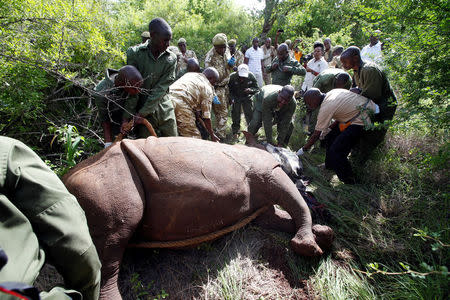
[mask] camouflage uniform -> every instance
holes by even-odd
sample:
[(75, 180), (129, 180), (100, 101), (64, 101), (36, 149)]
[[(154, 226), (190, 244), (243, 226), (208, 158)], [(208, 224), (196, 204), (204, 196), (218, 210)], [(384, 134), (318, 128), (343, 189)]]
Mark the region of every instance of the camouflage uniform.
[(338, 56), (333, 57), (332, 61), (329, 63), (329, 67), (343, 69), (342, 63), (341, 63), (340, 59), (340, 55)]
[(195, 52), (192, 50), (186, 50), (184, 57), (181, 53), (181, 51), (177, 56), (177, 62), (176, 73), (178, 77), (179, 72), (187, 68), (187, 64), (185, 60), (192, 58), (198, 59), (197, 58)]
[(171, 85), (169, 89), (169, 96), (174, 106), (179, 135), (187, 137), (201, 138), (201, 135), (196, 126), (196, 119), (195, 112), (201, 112), (202, 119), (203, 118), (211, 119), (211, 108), (212, 100), (215, 95), (214, 88), (203, 73), (189, 72)]
[(236, 67), (236, 68), (240, 65), (244, 63), (244, 55), (240, 50), (236, 50), (234, 54), (234, 56), (236, 60), (234, 67)]
[(329, 50), (325, 52), (323, 58), (324, 56), (325, 62), (326, 60), (328, 64), (329, 63), (331, 62), (333, 58), (332, 53), (332, 48), (331, 46)]
[[(262, 49), (264, 54), (263, 65), (265, 67), (269, 66), (276, 55), (276, 51), (274, 47), (275, 46), (270, 46), (270, 50), (269, 48), (268, 50), (265, 44), (261, 47)], [(264, 82), (266, 85), (271, 84), (271, 74), (267, 72), (264, 72), (263, 75)]]
[(29, 285), (33, 284), (46, 260), (52, 263), (63, 277), (67, 288), (76, 290), (66, 290), (56, 287), (48, 293), (44, 292), (40, 295), (42, 299), (81, 299), (80, 292), (86, 300), (98, 299), (100, 287), (100, 272), (101, 264), (95, 247), (90, 236), (85, 214), (73, 195), (69, 193), (61, 181), (31, 149), (19, 141), (6, 137), (0, 136), (0, 245), (8, 257), (8, 263), (0, 270), (0, 282), (21, 282)]
[(291, 101), (280, 109), (277, 102), (278, 93), (283, 87), (279, 85), (267, 85), (262, 87), (261, 91), (255, 95), (255, 106), (251, 122), (247, 130), (254, 135), (255, 135), (263, 123), (267, 142), (273, 144), (272, 133), (272, 129), (273, 123), (277, 124), (278, 135), (277, 140), (278, 144), (283, 146), (287, 145), (293, 130), (293, 124), (292, 120), (296, 107), (295, 99), (293, 97)]
[[(127, 64), (135, 66), (140, 72), (144, 80), (143, 87), (144, 91), (138, 96), (129, 98), (131, 113), (134, 114), (137, 112), (148, 119), (155, 129), (159, 136), (177, 136), (177, 129), (175, 116), (172, 103), (168, 96), (168, 88), (175, 78), (176, 60), (176, 56), (173, 52), (166, 50), (159, 55), (156, 59), (150, 51), (150, 40), (145, 43), (137, 46), (132, 47), (127, 50)], [(145, 126), (139, 125), (136, 129), (138, 137), (144, 138), (150, 136)]]
[(228, 110), (228, 105), (229, 93), (227, 83), (228, 85), (229, 78), (232, 68), (228, 65), (228, 61), (231, 57), (228, 47), (226, 50), (223, 57), (216, 52), (214, 47), (207, 52), (205, 59), (205, 67), (212, 67), (216, 68), (219, 74), (219, 79), (216, 85), (216, 94), (219, 98), (220, 104), (214, 104), (214, 102), (212, 106), (216, 119), (216, 131), (220, 138), (226, 137), (225, 136), (227, 126)]
[[(241, 107), (243, 108), (246, 121), (249, 126), (252, 116), (253, 112), (252, 105), (252, 96), (260, 91), (255, 77), (250, 71), (247, 78), (243, 77), (243, 81), (241, 81), (238, 73), (236, 71), (230, 75), (230, 80), (228, 84), (230, 95), (230, 99), (234, 100), (232, 106), (232, 133), (234, 134), (238, 133), (240, 128), (241, 112)], [(243, 91), (248, 88), (252, 89), (248, 95)]]
[[(283, 62), (279, 62), (278, 56), (271, 62), (273, 63), (265, 68), (268, 73), (272, 73), (272, 84), (284, 86), (290, 84), (293, 75), (305, 75), (306, 71), (294, 57), (288, 56)], [(290, 67), (291, 70), (287, 72), (281, 70), (286, 66)], [(271, 69), (274, 64), (278, 64), (278, 67), (274, 70)]]

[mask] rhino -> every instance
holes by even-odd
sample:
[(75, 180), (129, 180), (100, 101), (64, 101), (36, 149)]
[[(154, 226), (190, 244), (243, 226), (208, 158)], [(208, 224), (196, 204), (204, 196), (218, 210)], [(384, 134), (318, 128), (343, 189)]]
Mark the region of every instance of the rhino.
[[(271, 154), (263, 150), (242, 145), (228, 145), (197, 139), (178, 137), (150, 138), (135, 140), (126, 139), (113, 145), (94, 156), (78, 164), (63, 177), (64, 184), (77, 199), (85, 211), (90, 232), (102, 263), (101, 299), (121, 299), (117, 282), (120, 265), (126, 247), (145, 247), (180, 248), (192, 246), (215, 239), (246, 224), (256, 218), (257, 223), (263, 226), (294, 233), (290, 245), (297, 254), (305, 256), (319, 256), (330, 247), (333, 239), (333, 231), (328, 226), (318, 225), (312, 226), (311, 215), (305, 202), (295, 185)], [(284, 210), (277, 209), (274, 204), (281, 206)]]

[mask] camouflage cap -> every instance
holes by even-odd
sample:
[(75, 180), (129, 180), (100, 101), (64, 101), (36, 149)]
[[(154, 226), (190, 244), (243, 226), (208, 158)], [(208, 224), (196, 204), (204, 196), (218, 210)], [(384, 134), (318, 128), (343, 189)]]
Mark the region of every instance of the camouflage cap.
[(234, 45), (232, 46), (236, 45), (236, 40), (234, 39), (232, 39), (228, 41), (228, 45), (230, 46)]
[(150, 38), (150, 34), (149, 31), (144, 31), (143, 33), (142, 31), (141, 37), (146, 38)]
[(214, 46), (225, 45), (227, 44), (227, 36), (223, 33), (219, 33), (215, 35), (212, 41), (212, 42)]
[(182, 44), (182, 43), (186, 44), (186, 39), (182, 38), (180, 38), (177, 43), (178, 44)]

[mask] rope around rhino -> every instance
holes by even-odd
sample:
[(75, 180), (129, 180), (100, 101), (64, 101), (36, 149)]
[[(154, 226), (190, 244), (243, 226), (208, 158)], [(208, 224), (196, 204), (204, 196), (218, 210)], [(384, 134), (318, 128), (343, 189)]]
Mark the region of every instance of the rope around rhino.
[(269, 206), (265, 206), (260, 208), (253, 213), (249, 216), (230, 226), (222, 229), (218, 231), (193, 238), (183, 240), (171, 241), (159, 241), (136, 243), (127, 245), (127, 247), (132, 248), (180, 248), (188, 246), (196, 245), (208, 241), (213, 240), (221, 236), (241, 228), (246, 225), (253, 220), (259, 215), (269, 208)]

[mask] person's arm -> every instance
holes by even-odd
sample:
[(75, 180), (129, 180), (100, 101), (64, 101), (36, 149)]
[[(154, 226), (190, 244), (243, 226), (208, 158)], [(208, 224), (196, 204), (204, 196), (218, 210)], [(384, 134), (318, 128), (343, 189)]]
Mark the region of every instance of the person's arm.
[(309, 138), (307, 142), (302, 148), (304, 151), (308, 151), (315, 143), (320, 137), (321, 133), (321, 131), (315, 130), (314, 132)]
[(244, 59), (244, 64), (247, 64), (248, 66), (249, 59), (246, 55)]
[(90, 236), (84, 212), (73, 195), (69, 193), (61, 181), (30, 148), (17, 140), (10, 148), (6, 168), (6, 189), (11, 191), (8, 197), (15, 206), (28, 218), (39, 241), (44, 248), (47, 257), (63, 277), (67, 288), (74, 289), (82, 293), (84, 299), (97, 299), (99, 295), (100, 283), (100, 261), (95, 247)]
[(295, 112), (296, 106), (295, 101), (293, 98), (292, 100), (288, 105), (282, 115), (278, 127), (277, 125), (278, 136), (277, 138), (278, 144), (284, 147), (284, 143), (287, 133), (288, 135), (290, 125), (292, 121), (292, 118)]
[(262, 108), (262, 121), (264, 128), (266, 138), (267, 142), (273, 145), (273, 136), (272, 131), (273, 121), (273, 117), (272, 113), (273, 111), (272, 102), (274, 101), (268, 101), (267, 99), (263, 99)]
[(259, 86), (258, 85), (257, 81), (254, 75), (253, 74), (249, 74), (249, 88), (248, 86), (249, 91), (248, 95), (253, 95), (259, 92), (260, 90)]
[(273, 72), (276, 68), (277, 69), (279, 64), (278, 63), (278, 58), (274, 58), (272, 61), (271, 65), (267, 66), (266, 68), (266, 72), (269, 73)]
[(296, 59), (291, 59), (290, 65), (289, 66), (285, 66), (284, 69), (285, 72), (289, 72), (295, 75), (304, 75), (306, 74), (306, 70), (300, 64)]
[(220, 140), (220, 138), (216, 136), (214, 132), (213, 131), (212, 126), (211, 119), (207, 118), (203, 118), (206, 129), (210, 135), (212, 141), (215, 142), (219, 142)]

